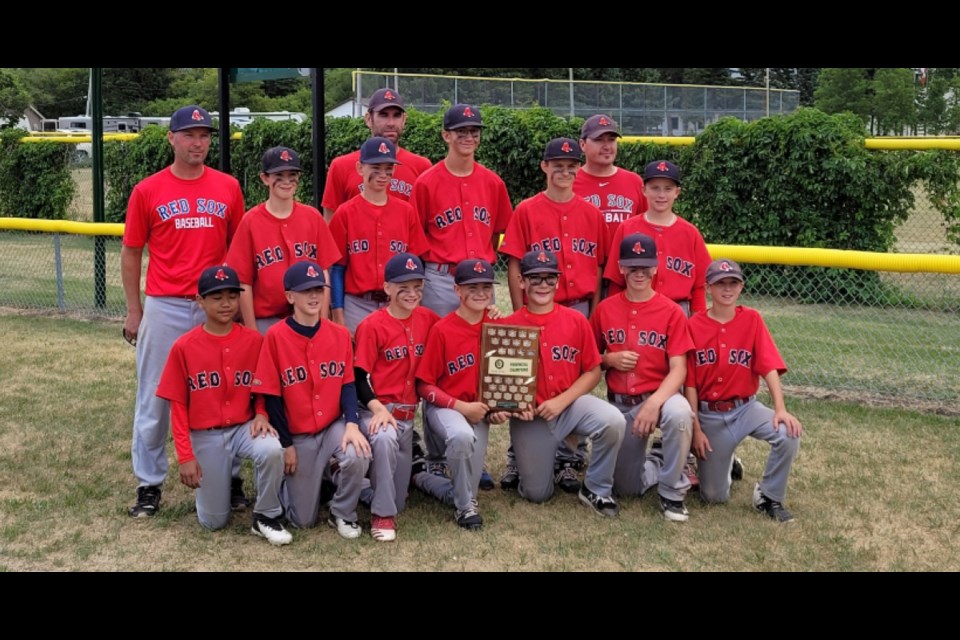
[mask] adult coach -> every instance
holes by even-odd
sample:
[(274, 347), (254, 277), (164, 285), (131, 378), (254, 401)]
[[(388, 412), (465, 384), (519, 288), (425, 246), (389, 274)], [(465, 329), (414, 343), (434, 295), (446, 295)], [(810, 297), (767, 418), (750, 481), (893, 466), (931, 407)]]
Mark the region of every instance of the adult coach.
[[(585, 157), (585, 163), (577, 173), (573, 188), (576, 194), (598, 208), (603, 215), (605, 230), (604, 248), (609, 250), (615, 232), (622, 222), (647, 210), (648, 204), (643, 188), (644, 182), (638, 174), (615, 165), (618, 151), (618, 141), (621, 136), (618, 124), (612, 117), (599, 113), (587, 119), (581, 128), (580, 145)], [(613, 247), (614, 256), (617, 248)]]
[(455, 267), (464, 260), (483, 260), (495, 264), (499, 235), (505, 230), (514, 211), (504, 182), (496, 173), (476, 162), (475, 155), (479, 146), (483, 124), (479, 108), (465, 104), (456, 104), (444, 113), (442, 137), (449, 148), (446, 157), (420, 176), (415, 186), (411, 201), (423, 224), (428, 246), (424, 259), (426, 271), (423, 305), (437, 313), (441, 318), (460, 307), (460, 298), (454, 290)]
[[(169, 429), (169, 402), (156, 396), (156, 389), (170, 349), (176, 339), (204, 321), (204, 312), (195, 302), (199, 275), (206, 268), (223, 262), (230, 241), (245, 210), (241, 189), (236, 179), (204, 165), (210, 148), (213, 125), (209, 112), (193, 105), (176, 110), (171, 119), (168, 140), (174, 151), (174, 161), (170, 166), (136, 184), (129, 200), (121, 256), (121, 272), (127, 308), (123, 331), (126, 338), (135, 344), (138, 382), (132, 441), (132, 469), (139, 483), (136, 503), (128, 510), (132, 517), (154, 516), (159, 509), (162, 487), (168, 468), (165, 445)], [(140, 290), (144, 246), (150, 248), (144, 301), (141, 305)]]
[[(370, 98), (364, 120), (371, 133), (371, 137), (385, 137), (397, 146), (397, 159), (399, 163), (390, 181), (389, 195), (409, 201), (416, 178), (432, 166), (431, 160), (398, 147), (407, 118), (402, 97), (394, 89), (384, 88), (376, 91)], [(322, 199), (323, 214), (328, 223), (338, 207), (363, 191), (363, 178), (356, 169), (360, 156), (360, 150), (337, 157), (331, 162)]]

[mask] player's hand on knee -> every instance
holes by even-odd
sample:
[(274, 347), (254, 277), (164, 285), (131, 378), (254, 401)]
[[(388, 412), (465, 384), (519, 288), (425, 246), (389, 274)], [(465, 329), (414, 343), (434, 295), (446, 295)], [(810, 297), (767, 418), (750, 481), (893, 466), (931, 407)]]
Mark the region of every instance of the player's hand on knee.
[(267, 418), (257, 413), (251, 425), (250, 430), (251, 437), (278, 437), (276, 430), (271, 426)]
[(374, 412), (368, 426), (368, 430), (371, 435), (374, 435), (383, 429), (389, 426), (398, 429), (398, 425), (396, 420), (392, 414), (384, 408), (381, 408)]
[(693, 434), (691, 445), (691, 450), (698, 459), (705, 460), (708, 458), (707, 453), (712, 451), (708, 438), (702, 431), (698, 430)]
[(370, 458), (372, 454), (369, 443), (366, 438), (362, 433), (356, 423), (348, 422), (341, 443), (341, 450), (346, 452), (349, 445), (353, 445), (358, 456), (366, 458)]
[(784, 425), (788, 436), (792, 438), (798, 438), (802, 435), (803, 431), (802, 425), (798, 419), (787, 411), (779, 411), (775, 413), (773, 424), (775, 430), (779, 430), (780, 425)]
[(536, 415), (541, 418), (548, 421), (555, 420), (566, 408), (565, 404), (559, 398), (552, 398), (545, 401), (538, 406), (536, 411)]
[(202, 476), (202, 470), (199, 464), (195, 459), (180, 465), (180, 479), (182, 484), (192, 489), (196, 489), (200, 487)]
[(656, 429), (659, 424), (660, 416), (660, 407), (648, 400), (641, 406), (633, 423), (632, 432), (637, 436), (642, 438), (647, 437)]
[(487, 405), (481, 402), (462, 402), (458, 401), (458, 411), (463, 415), (470, 424), (475, 424), (481, 422), (487, 417), (488, 411)]
[(284, 470), (284, 474), (289, 476), (294, 475), (297, 469), (298, 460), (296, 450), (292, 445), (283, 449)]

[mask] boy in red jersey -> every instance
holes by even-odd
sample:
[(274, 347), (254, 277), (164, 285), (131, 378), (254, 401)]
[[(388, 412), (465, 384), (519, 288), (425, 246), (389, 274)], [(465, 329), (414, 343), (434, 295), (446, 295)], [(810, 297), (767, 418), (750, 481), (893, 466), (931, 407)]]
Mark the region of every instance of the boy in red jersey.
[(333, 321), (346, 326), (353, 335), (361, 320), (388, 303), (384, 290), (384, 269), (387, 262), (398, 253), (424, 254), (427, 248), (423, 230), (415, 211), (409, 203), (389, 195), (388, 187), (399, 163), (395, 146), (388, 138), (372, 137), (362, 145), (355, 170), (363, 177), (364, 191), (339, 207), (331, 220), (330, 230), (342, 258), (331, 271), (333, 294)]
[(170, 402), (172, 430), (183, 485), (195, 490), (198, 519), (204, 528), (215, 530), (226, 527), (231, 513), (231, 470), (236, 457), (254, 460), (258, 495), (253, 514), (252, 532), (275, 545), (286, 545), (293, 539), (279, 521), (282, 511), (279, 495), (283, 477), (283, 454), (276, 432), (268, 423), (261, 401), (255, 415), (251, 385), (262, 342), (261, 335), (233, 322), (238, 310), (241, 284), (235, 271), (228, 267), (215, 266), (204, 270), (200, 277), (196, 302), (206, 315), (205, 322), (179, 338), (172, 346), (157, 389), (157, 396)]
[[(649, 205), (646, 213), (632, 217), (621, 224), (614, 234), (610, 249), (618, 248), (624, 236), (639, 233), (652, 237), (657, 244), (658, 254), (657, 276), (653, 283), (653, 289), (680, 305), (688, 316), (706, 309), (704, 275), (711, 258), (700, 233), (695, 226), (678, 216), (672, 209), (679, 194), (681, 181), (679, 168), (669, 161), (656, 161), (648, 164), (644, 172), (644, 191)], [(624, 279), (616, 261), (608, 261), (602, 276), (611, 282), (610, 293), (616, 293), (624, 288)]]
[(573, 188), (576, 194), (599, 209), (603, 217), (605, 230), (604, 249), (614, 255), (616, 247), (611, 244), (615, 233), (620, 224), (633, 216), (643, 213), (647, 208), (647, 201), (643, 191), (644, 183), (638, 174), (615, 165), (618, 149), (618, 140), (621, 136), (617, 122), (606, 114), (597, 114), (587, 119), (581, 128), (580, 145), (585, 157), (585, 164), (577, 173)]
[[(172, 116), (167, 138), (174, 151), (174, 160), (171, 166), (143, 180), (135, 186), (129, 201), (120, 259), (127, 314), (123, 328), (124, 335), (136, 348), (138, 384), (132, 438), (132, 466), (138, 482), (136, 503), (128, 510), (131, 517), (149, 517), (155, 515), (160, 507), (162, 487), (168, 468), (165, 444), (169, 427), (169, 408), (166, 401), (156, 396), (156, 388), (170, 349), (176, 339), (204, 321), (203, 311), (195, 304), (197, 277), (206, 266), (222, 263), (229, 244), (245, 211), (241, 189), (236, 179), (204, 165), (210, 148), (213, 125), (209, 113), (200, 107), (192, 105), (177, 110)], [(149, 248), (145, 301), (141, 304), (140, 289), (144, 246)], [(239, 482), (239, 465), (235, 468), (234, 508), (245, 508), (245, 499)]]
[[(695, 348), (690, 354), (686, 394), (691, 406), (700, 408), (694, 424), (693, 450), (700, 459), (700, 496), (708, 502), (727, 502), (730, 496), (731, 472), (736, 446), (748, 436), (765, 441), (772, 446), (764, 472), (753, 493), (753, 507), (778, 522), (790, 522), (794, 518), (783, 506), (790, 469), (798, 451), (803, 428), (798, 419), (786, 410), (780, 377), (788, 370), (760, 314), (754, 309), (736, 305), (745, 283), (739, 264), (731, 260), (719, 259), (710, 264), (706, 272), (706, 280), (712, 303), (711, 308), (692, 317), (689, 324)], [(760, 377), (764, 378), (774, 406), (772, 410), (756, 400)]]
[(475, 155), (479, 146), (483, 125), (479, 109), (470, 105), (457, 103), (444, 114), (442, 136), (448, 147), (446, 157), (421, 175), (415, 184), (411, 201), (419, 216), (427, 238), (428, 248), (424, 256), (426, 275), (423, 304), (442, 317), (460, 307), (460, 298), (454, 291), (454, 270), (461, 261), (481, 259), (491, 263), (495, 261), (499, 236), (506, 228), (512, 214), (512, 205), (503, 180), (495, 173), (476, 162)]
[(588, 321), (582, 314), (554, 302), (560, 275), (556, 255), (546, 251), (533, 251), (524, 255), (520, 265), (521, 285), (527, 300), (526, 306), (501, 321), (505, 324), (541, 327), (537, 378), (536, 409), (510, 419), (510, 434), (519, 474), (519, 495), (535, 503), (547, 501), (553, 494), (556, 452), (561, 443), (570, 435), (584, 436), (592, 442), (592, 459), (579, 492), (579, 500), (600, 515), (611, 517), (619, 514), (619, 508), (612, 495), (614, 473), (619, 449), (624, 436), (625, 418), (617, 409), (590, 393), (600, 381), (601, 358)]
[(477, 495), (487, 444), (490, 424), (503, 424), (510, 416), (504, 412), (488, 413), (488, 406), (479, 400), (480, 348), (482, 322), (491, 319), (487, 309), (492, 303), (495, 277), (492, 265), (484, 260), (465, 260), (454, 269), (455, 291), (461, 301), (460, 307), (436, 323), (429, 334), (424, 355), (417, 370), (417, 393), (427, 401), (425, 427), (438, 433), (430, 442), (446, 442), (445, 457), (450, 469), (451, 479), (424, 471), (413, 475), (414, 484), (423, 491), (454, 507), (457, 526), (470, 530), (481, 529), (483, 522), (478, 506)]
[[(298, 202), (295, 197), (301, 174), (301, 168), (297, 152), (285, 147), (274, 147), (263, 153), (260, 179), (269, 189), (269, 199), (250, 210), (243, 218), (227, 254), (226, 263), (236, 269), (245, 288), (241, 296), (241, 311), (245, 326), (263, 333), (271, 326), (289, 315), (289, 305), (283, 292), (282, 281), (286, 269), (293, 263), (306, 260), (316, 262), (326, 271), (340, 258), (340, 254), (321, 215), (315, 208)], [(328, 298), (321, 307), (321, 317), (327, 317)]]
[(289, 522), (299, 528), (314, 527), (318, 518), (321, 482), (330, 471), (331, 456), (337, 459), (339, 469), (333, 479), (338, 488), (330, 503), (329, 525), (345, 538), (357, 538), (361, 535), (356, 512), (364, 478), (369, 467), (370, 447), (359, 427), (351, 341), (347, 329), (319, 317), (327, 285), (319, 264), (306, 261), (291, 265), (284, 274), (284, 287), (294, 314), (267, 330), (254, 381), (255, 391), (264, 395), (270, 423), (275, 427), (284, 450), (284, 471), (287, 476), (281, 496)]
[(371, 446), (373, 456), (370, 475), (373, 493), (371, 504), (371, 536), (378, 541), (396, 540), (396, 514), (405, 507), (411, 475), (413, 435), (413, 423), (418, 401), (415, 373), (423, 355), (429, 331), (439, 319), (435, 313), (421, 306), (424, 271), (422, 261), (414, 254), (400, 253), (387, 262), (384, 274), (384, 287), (389, 299), (389, 305), (376, 311), (360, 322), (356, 332), (355, 376), (358, 396), (361, 406), (360, 425)]
[[(591, 317), (591, 326), (603, 359), (609, 399), (624, 415), (629, 428), (619, 452), (614, 479), (614, 492), (621, 496), (639, 496), (658, 484), (659, 506), (666, 520), (681, 522), (689, 519), (684, 500), (691, 483), (683, 471), (691, 445), (693, 415), (690, 406), (679, 391), (686, 380), (687, 354), (694, 348), (687, 327), (686, 316), (677, 304), (651, 289), (658, 268), (657, 249), (654, 239), (642, 234), (632, 234), (624, 237), (619, 249), (619, 266), (628, 286), (624, 291), (602, 301)], [(647, 447), (649, 436), (658, 426), (663, 434), (662, 444), (648, 458)]]
[[(402, 97), (394, 89), (384, 88), (374, 92), (369, 101), (365, 121), (373, 137), (386, 137), (397, 147), (398, 160), (402, 163), (389, 181), (389, 194), (406, 201), (410, 199), (413, 185), (418, 177), (433, 165), (430, 160), (401, 148), (399, 142), (404, 130), (407, 116)], [(361, 177), (356, 173), (356, 163), (359, 158), (359, 152), (353, 152), (333, 159), (328, 170), (326, 183), (322, 199), (323, 215), (329, 223), (337, 208), (363, 191), (365, 187)]]

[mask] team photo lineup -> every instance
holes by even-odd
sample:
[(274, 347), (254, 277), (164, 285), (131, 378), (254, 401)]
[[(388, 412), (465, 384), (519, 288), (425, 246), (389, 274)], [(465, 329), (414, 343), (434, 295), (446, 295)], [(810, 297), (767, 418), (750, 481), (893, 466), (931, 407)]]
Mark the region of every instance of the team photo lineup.
[[(264, 151), (259, 178), (270, 195), (248, 209), (236, 178), (205, 165), (215, 131), (212, 116), (198, 105), (184, 106), (173, 113), (167, 138), (175, 155), (171, 165), (137, 183), (129, 199), (120, 260), (127, 312), (122, 335), (136, 350), (137, 385), (131, 451), (137, 493), (128, 515), (144, 519), (158, 514), (169, 469), (166, 442), (172, 436), (181, 484), (194, 490), (198, 523), (207, 530), (224, 529), (235, 512), (249, 512), (251, 533), (276, 546), (292, 543), (296, 531), (325, 523), (343, 537), (395, 541), (412, 489), (451, 508), (451, 528), (481, 530), (483, 491), (510, 491), (533, 503), (547, 502), (559, 488), (601, 517), (619, 516), (618, 499), (652, 494), (663, 519), (679, 523), (697, 518), (688, 494), (705, 503), (726, 503), (743, 472), (736, 448), (747, 436), (769, 443), (769, 454), (750, 501), (759, 516), (785, 525), (795, 518), (785, 506), (791, 469), (804, 428), (786, 407), (780, 378), (788, 369), (759, 311), (739, 304), (746, 274), (733, 259), (711, 258), (699, 229), (673, 212), (684, 181), (682, 168), (666, 160), (650, 162), (641, 175), (616, 166), (619, 124), (605, 113), (586, 118), (578, 138), (556, 138), (546, 143), (540, 164), (544, 189), (514, 207), (503, 179), (474, 159), (485, 129), (480, 107), (457, 103), (444, 112), (440, 134), (448, 151), (435, 163), (400, 146), (407, 115), (401, 95), (388, 87), (372, 93), (364, 118), (371, 135), (358, 149), (331, 162), (320, 210), (296, 200), (302, 170), (298, 150), (279, 146)], [(509, 446), (496, 481), (488, 471), (487, 445), (492, 428), (509, 432)], [(251, 459), (255, 488), (243, 487), (242, 460)], [(756, 398), (762, 377), (770, 399), (769, 408)], [(369, 530), (360, 525), (359, 506), (370, 510)], [(144, 248), (149, 254), (143, 290)], [(603, 378), (606, 397), (595, 394)]]

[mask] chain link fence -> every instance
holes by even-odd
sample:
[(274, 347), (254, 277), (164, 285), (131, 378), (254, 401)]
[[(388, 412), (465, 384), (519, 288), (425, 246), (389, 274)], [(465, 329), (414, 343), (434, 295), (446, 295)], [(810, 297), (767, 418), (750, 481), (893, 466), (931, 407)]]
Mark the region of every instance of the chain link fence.
[(799, 91), (748, 87), (726, 87), (643, 83), (475, 78), (405, 74), (388, 74), (357, 71), (355, 75), (355, 115), (362, 115), (367, 97), (381, 87), (392, 87), (402, 95), (407, 106), (426, 112), (439, 111), (445, 103), (491, 104), (513, 108), (546, 107), (558, 115), (588, 117), (598, 113), (608, 114), (617, 120), (624, 135), (651, 136), (692, 136), (701, 132), (710, 124), (728, 115), (750, 122), (769, 115), (792, 113), (799, 107)]

